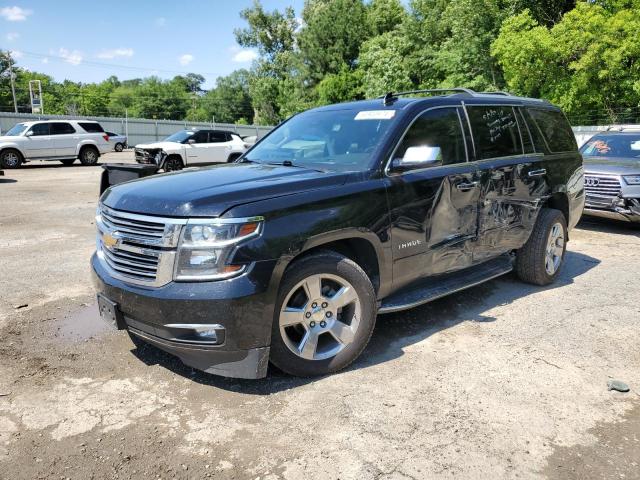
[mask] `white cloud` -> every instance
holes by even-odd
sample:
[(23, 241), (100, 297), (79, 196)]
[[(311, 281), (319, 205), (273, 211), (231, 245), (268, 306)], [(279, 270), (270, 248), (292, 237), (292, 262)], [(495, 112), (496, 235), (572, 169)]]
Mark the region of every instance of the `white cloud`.
[(19, 21), (23, 21), (34, 12), (32, 10), (26, 9), (16, 6), (10, 7), (4, 7), (0, 9), (0, 16), (4, 17), (8, 21), (14, 22)]
[(68, 63), (74, 65), (78, 65), (82, 62), (83, 58), (83, 54), (77, 50), (70, 51), (65, 48), (59, 48), (58, 55), (64, 59)]
[(166, 18), (164, 17), (157, 17), (154, 22), (156, 27), (164, 27), (166, 24)]
[(43, 57), (45, 58), (41, 58), (43, 59), (41, 60), (43, 64), (48, 64), (49, 62), (49, 61), (48, 57)]
[(20, 36), (20, 34), (15, 32), (10, 32), (6, 34), (6, 39), (11, 42), (19, 38)]
[(178, 59), (178, 60), (181, 65), (185, 66), (189, 64), (193, 61), (195, 57), (191, 54), (182, 54)]
[(258, 58), (258, 53), (253, 50), (245, 49), (247, 50), (240, 50), (236, 52), (232, 59), (235, 62), (241, 63), (245, 63), (250, 62)]
[(11, 50), (10, 53), (11, 57), (15, 60), (19, 59), (23, 57), (23, 53), (21, 51), (17, 50)]
[(112, 59), (118, 57), (124, 57), (131, 58), (134, 54), (134, 50), (130, 48), (118, 48), (116, 49), (104, 50), (97, 55), (98, 58), (105, 59)]

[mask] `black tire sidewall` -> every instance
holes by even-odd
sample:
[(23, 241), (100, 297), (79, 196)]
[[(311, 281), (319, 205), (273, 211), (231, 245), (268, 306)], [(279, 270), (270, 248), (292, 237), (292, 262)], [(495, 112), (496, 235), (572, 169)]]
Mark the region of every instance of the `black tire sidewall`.
[(545, 236), (546, 241), (548, 242), (550, 233), (553, 226), (557, 223), (561, 224), (563, 231), (563, 250), (560, 263), (553, 275), (549, 275), (546, 269), (545, 263), (546, 259), (546, 251), (542, 250), (542, 270), (548, 281), (548, 283), (552, 283), (559, 275), (564, 265), (567, 243), (567, 224), (564, 215), (558, 210), (550, 210), (557, 214), (553, 217), (549, 217), (547, 221)]
[[(329, 252), (316, 254), (296, 262), (286, 272), (281, 283), (276, 302), (272, 327), (272, 340), (270, 354), (271, 362), (284, 372), (298, 376), (310, 376), (323, 375), (343, 369), (351, 363), (362, 353), (370, 338), (375, 324), (377, 312), (376, 296), (371, 282), (364, 271), (353, 261), (341, 255)], [(359, 296), (361, 307), (361, 314), (360, 323), (355, 334), (355, 340), (335, 356), (329, 359), (313, 361), (304, 359), (291, 352), (282, 338), (279, 323), (279, 315), (283, 302), (292, 288), (305, 278), (315, 274), (331, 274), (343, 278), (353, 286)]]
[[(170, 157), (172, 158), (167, 158), (164, 163), (163, 168), (165, 172), (169, 172), (182, 170), (184, 167), (182, 160), (176, 157)], [(179, 164), (179, 168), (173, 168), (167, 169), (167, 165), (170, 165), (175, 162)]]
[[(92, 166), (97, 164), (98, 163), (99, 155), (98, 150), (94, 147), (85, 147), (81, 150), (80, 157), (80, 161), (83, 165), (88, 166)], [(95, 154), (95, 160), (91, 161), (86, 159), (87, 152), (88, 152), (92, 150)]]
[(66, 160), (61, 160), (61, 163), (65, 166), (72, 166), (74, 164), (75, 160), (76, 159), (64, 159)]
[(120, 143), (116, 143), (115, 148), (114, 146), (115, 151), (120, 152), (122, 152), (124, 148), (124, 146)]
[[(22, 163), (22, 159), (23, 160), (21, 155), (17, 150), (13, 149), (9, 149), (2, 151), (0, 154), (0, 165), (2, 168), (9, 169), (15, 169), (20, 167)], [(17, 155), (18, 159), (18, 163), (15, 165), (10, 165), (6, 164), (4, 158), (7, 153), (14, 153)]]

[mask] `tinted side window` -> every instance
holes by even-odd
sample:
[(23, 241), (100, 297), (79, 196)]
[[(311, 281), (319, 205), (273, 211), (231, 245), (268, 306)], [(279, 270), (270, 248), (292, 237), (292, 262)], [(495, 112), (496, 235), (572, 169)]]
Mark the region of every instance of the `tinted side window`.
[(535, 152), (530, 130), (521, 112), (520, 108), (516, 108), (516, 116), (522, 139), (524, 152), (526, 154)]
[(50, 129), (52, 135), (68, 134), (72, 134), (76, 132), (73, 126), (68, 123), (60, 122), (56, 122), (49, 124), (51, 125)]
[(476, 150), (477, 160), (523, 154), (518, 127), (513, 107), (496, 105), (494, 106), (468, 106), (467, 108)]
[(408, 159), (417, 163), (424, 161), (427, 167), (466, 162), (466, 154), (464, 140), (456, 107), (428, 110), (418, 117), (406, 133), (394, 156), (396, 158)]
[(210, 142), (213, 143), (217, 143), (229, 141), (227, 139), (227, 134), (224, 132), (211, 131), (210, 133), (209, 131)]
[(198, 144), (201, 143), (208, 143), (208, 139), (207, 132), (205, 131), (197, 131), (188, 139), (190, 140), (194, 140), (194, 142)]
[(577, 150), (577, 144), (572, 130), (562, 111), (531, 108), (527, 109), (541, 133), (550, 152), (561, 152)]
[(104, 131), (101, 125), (97, 123), (89, 122), (79, 122), (79, 124), (86, 132), (91, 133), (100, 133), (104, 132)]
[(37, 124), (32, 126), (30, 130), (33, 134), (35, 136), (39, 136), (48, 135), (50, 134), (49, 125), (48, 123), (44, 123), (42, 124)]

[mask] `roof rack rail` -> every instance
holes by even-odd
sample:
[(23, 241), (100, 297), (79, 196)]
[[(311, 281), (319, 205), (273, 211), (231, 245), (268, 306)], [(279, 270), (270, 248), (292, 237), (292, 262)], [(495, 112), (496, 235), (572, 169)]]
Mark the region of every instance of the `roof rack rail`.
[(384, 100), (382, 101), (385, 106), (392, 104), (400, 96), (404, 95), (408, 95), (420, 93), (442, 93), (447, 92), (462, 93), (473, 96), (477, 93), (471, 89), (463, 88), (440, 88), (436, 89), (423, 89), (400, 92), (389, 92), (377, 98)]
[(480, 92), (481, 94), (492, 95), (498, 95), (509, 96), (513, 96), (511, 93), (503, 91), (483, 91), (485, 92)]

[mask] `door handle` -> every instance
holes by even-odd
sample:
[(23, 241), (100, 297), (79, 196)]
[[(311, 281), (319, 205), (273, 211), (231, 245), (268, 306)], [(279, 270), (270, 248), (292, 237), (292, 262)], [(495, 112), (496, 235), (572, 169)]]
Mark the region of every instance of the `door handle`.
[(478, 186), (479, 182), (477, 181), (473, 181), (471, 182), (466, 182), (460, 183), (456, 185), (456, 188), (461, 191), (467, 191), (472, 189)]
[(546, 174), (546, 169), (542, 168), (544, 169), (533, 170), (528, 172), (528, 177), (530, 177), (530, 178), (542, 176)]

